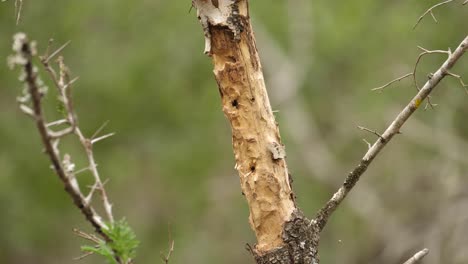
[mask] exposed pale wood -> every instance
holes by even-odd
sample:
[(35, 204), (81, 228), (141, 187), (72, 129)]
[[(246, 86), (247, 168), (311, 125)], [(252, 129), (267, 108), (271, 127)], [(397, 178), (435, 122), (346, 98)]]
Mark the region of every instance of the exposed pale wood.
[(218, 9), (209, 1), (194, 1), (200, 20), (205, 30), (206, 44), (205, 52), (211, 56), (214, 64), (214, 71), (222, 101), (222, 109), (232, 127), (232, 141), (237, 169), (239, 173), (242, 190), (248, 203), (250, 211), (250, 224), (256, 235), (257, 242), (256, 251), (265, 252), (285, 245), (282, 236), (284, 225), (291, 217), (296, 208), (293, 194), (290, 184), (284, 149), (277, 124), (270, 105), (259, 58), (249, 18), (247, 1), (220, 0)]

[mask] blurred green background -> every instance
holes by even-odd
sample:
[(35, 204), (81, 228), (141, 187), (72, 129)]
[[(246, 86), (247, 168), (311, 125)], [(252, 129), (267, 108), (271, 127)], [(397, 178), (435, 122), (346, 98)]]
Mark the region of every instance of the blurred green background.
[[(73, 258), (81, 255), (78, 247), (86, 242), (74, 235), (71, 228), (92, 231), (50, 169), (33, 122), (18, 111), (15, 100), (21, 89), (17, 72), (6, 69), (6, 58), (11, 52), (11, 36), (21, 30), (39, 42), (39, 50), (44, 51), (49, 38), (54, 38), (57, 45), (72, 40), (63, 54), (74, 76), (81, 76), (73, 92), (82, 130), (89, 136), (106, 120), (111, 120), (104, 132), (118, 132), (115, 136), (96, 145), (95, 152), (101, 174), (109, 181), (107, 187), (117, 218), (125, 217), (134, 228), (141, 242), (136, 263), (160, 263), (160, 252), (168, 249), (169, 229), (176, 246), (170, 263), (254, 263), (244, 245), (256, 243), (247, 221), (248, 212), (234, 167), (229, 124), (224, 120), (210, 59), (203, 54), (203, 35), (194, 10), (189, 14), (190, 1), (141, 0), (137, 1), (108, 0), (96, 1), (24, 1), (21, 23), (15, 26), (14, 1), (0, 2), (0, 59), (5, 61), (0, 65), (0, 263), (74, 264)], [(300, 206), (310, 217), (326, 201), (368, 148), (362, 139), (375, 140), (374, 136), (357, 129), (358, 125), (382, 131), (416, 92), (409, 78), (378, 94), (370, 90), (412, 70), (419, 51), (417, 45), (430, 49), (454, 49), (468, 32), (468, 7), (457, 1), (436, 10), (438, 25), (426, 16), (416, 30), (411, 30), (418, 17), (429, 7), (439, 1), (315, 1), (311, 0), (271, 1), (253, 0), (251, 4), (252, 18), (270, 96), (288, 153), (288, 160)], [(445, 79), (433, 95), (435, 110), (418, 111), (389, 146), (380, 155), (324, 231), (320, 246), (322, 263), (400, 263), (422, 247), (432, 250), (424, 263), (468, 263), (468, 177), (468, 97), (456, 79)], [(446, 59), (444, 54), (425, 57), (419, 67), (419, 84)], [(71, 153), (78, 167), (85, 164), (79, 148), (72, 142), (66, 142), (63, 150)], [(468, 80), (468, 54), (453, 69)], [(103, 259), (93, 256), (80, 261), (84, 263), (103, 263)], [(52, 113), (57, 102), (51, 94), (46, 101)]]

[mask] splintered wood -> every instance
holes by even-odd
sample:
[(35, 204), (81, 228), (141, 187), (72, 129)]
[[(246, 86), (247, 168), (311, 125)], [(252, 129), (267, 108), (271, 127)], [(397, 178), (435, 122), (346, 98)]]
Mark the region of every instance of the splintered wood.
[(256, 251), (265, 252), (285, 245), (282, 236), (284, 225), (291, 217), (296, 208), (293, 199), (285, 157), (285, 152), (280, 136), (278, 127), (270, 105), (261, 67), (250, 22), (246, 1), (220, 0), (218, 7), (214, 6), (208, 1), (195, 1), (194, 4), (198, 11), (198, 16), (204, 28), (206, 40), (205, 52), (211, 56), (214, 64), (214, 71), (222, 101), (223, 112), (231, 124), (232, 132), (232, 141), (236, 163), (235, 167), (239, 173), (242, 190), (247, 200), (250, 211), (250, 225), (255, 232), (258, 241)]

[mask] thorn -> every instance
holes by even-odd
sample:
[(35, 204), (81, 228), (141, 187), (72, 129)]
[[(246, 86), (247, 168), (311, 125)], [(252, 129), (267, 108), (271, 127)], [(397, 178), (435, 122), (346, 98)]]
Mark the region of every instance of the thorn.
[(92, 136), (91, 139), (92, 140), (106, 127), (109, 122), (109, 120), (108, 120), (104, 122), (96, 131)]
[(92, 139), (91, 142), (92, 145), (96, 143), (112, 136), (116, 134), (114, 133), (111, 133), (104, 135), (95, 139)]
[(362, 140), (367, 144), (369, 150), (370, 149), (371, 149), (372, 146), (370, 142), (369, 142), (365, 139)]
[(48, 55), (45, 59), (44, 57), (44, 63), (46, 64), (54, 57), (58, 54), (65, 48), (69, 45), (71, 41), (70, 40), (68, 41), (60, 47), (49, 56)]

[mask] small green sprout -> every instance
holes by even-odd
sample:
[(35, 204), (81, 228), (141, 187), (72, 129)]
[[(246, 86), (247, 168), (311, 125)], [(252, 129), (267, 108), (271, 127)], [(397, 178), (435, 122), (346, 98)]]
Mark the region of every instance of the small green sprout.
[[(125, 219), (121, 220), (109, 225), (111, 227), (107, 230), (102, 231), (113, 241), (107, 244), (104, 240), (100, 240), (99, 243), (93, 246), (82, 246), (81, 250), (87, 253), (93, 253), (101, 255), (105, 257), (108, 261), (108, 263), (115, 264), (129, 264), (136, 256), (136, 249), (139, 244), (135, 234)], [(118, 258), (121, 262), (117, 262)]]

